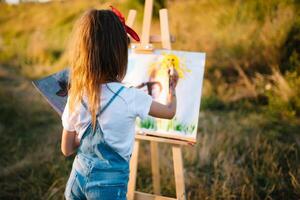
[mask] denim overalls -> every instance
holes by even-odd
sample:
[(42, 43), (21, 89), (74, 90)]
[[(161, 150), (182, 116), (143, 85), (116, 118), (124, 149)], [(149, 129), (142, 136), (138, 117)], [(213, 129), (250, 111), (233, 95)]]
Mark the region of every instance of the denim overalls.
[[(89, 199), (112, 200), (122, 200), (126, 199), (127, 187), (129, 176), (129, 163), (106, 143), (102, 134), (104, 134), (97, 119), (96, 122), (96, 126), (94, 131), (91, 122), (85, 131), (81, 139), (77, 154), (73, 163), (73, 167), (66, 187), (65, 194), (66, 199)], [(97, 115), (97, 117), (102, 114), (124, 88), (123, 85), (113, 96)], [(86, 103), (82, 102), (85, 108), (87, 109)]]

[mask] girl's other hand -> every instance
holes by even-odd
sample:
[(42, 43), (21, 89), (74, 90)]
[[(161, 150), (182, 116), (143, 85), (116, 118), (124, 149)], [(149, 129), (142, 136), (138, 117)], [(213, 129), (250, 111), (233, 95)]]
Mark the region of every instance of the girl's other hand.
[(78, 138), (78, 133), (77, 135), (76, 131), (68, 131), (64, 129), (63, 128), (61, 144), (61, 150), (62, 152), (65, 156), (69, 156), (73, 154), (76, 150), (80, 144), (80, 140)]

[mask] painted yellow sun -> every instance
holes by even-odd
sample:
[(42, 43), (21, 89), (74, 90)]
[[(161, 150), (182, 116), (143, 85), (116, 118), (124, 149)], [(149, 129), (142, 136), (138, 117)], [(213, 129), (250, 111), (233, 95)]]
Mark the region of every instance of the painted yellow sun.
[(161, 61), (157, 63), (153, 63), (150, 67), (149, 70), (149, 74), (153, 73), (154, 69), (156, 72), (156, 76), (166, 76), (169, 69), (173, 68), (174, 69), (177, 71), (179, 78), (184, 78), (185, 73), (190, 72), (191, 72), (191, 70), (187, 68), (185, 64), (184, 63), (180, 61), (179, 57), (173, 54), (163, 54), (163, 57)]

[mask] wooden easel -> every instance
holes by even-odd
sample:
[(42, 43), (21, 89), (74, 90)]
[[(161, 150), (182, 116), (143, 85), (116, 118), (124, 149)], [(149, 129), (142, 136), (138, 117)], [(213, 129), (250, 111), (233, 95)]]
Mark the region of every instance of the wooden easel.
[[(184, 172), (183, 166), (182, 151), (181, 146), (189, 143), (186, 141), (169, 138), (145, 135), (136, 134), (135, 144), (130, 164), (130, 175), (128, 187), (128, 194), (127, 196), (128, 200), (172, 200), (177, 199), (184, 200), (186, 199), (185, 195)], [(133, 50), (140, 53), (150, 53), (154, 50), (152, 43), (157, 42), (162, 42), (162, 48), (169, 50), (171, 49), (171, 40), (174, 40), (174, 38), (170, 36), (167, 9), (161, 9), (159, 12), (160, 20), (161, 36), (150, 36), (151, 19), (152, 17), (153, 0), (146, 0), (145, 2), (143, 24), (141, 39), (141, 43), (136, 45)], [(176, 198), (165, 197), (160, 195), (160, 182), (159, 159), (158, 143), (167, 143), (172, 145), (173, 162), (174, 168), (176, 191)], [(151, 155), (151, 159), (152, 175), (154, 194), (143, 193), (141, 192), (135, 191), (136, 185), (136, 179), (138, 163), (138, 155), (140, 143), (141, 139), (142, 140), (150, 141)], [(128, 26), (132, 27), (136, 14), (136, 10), (130, 10), (126, 23)]]

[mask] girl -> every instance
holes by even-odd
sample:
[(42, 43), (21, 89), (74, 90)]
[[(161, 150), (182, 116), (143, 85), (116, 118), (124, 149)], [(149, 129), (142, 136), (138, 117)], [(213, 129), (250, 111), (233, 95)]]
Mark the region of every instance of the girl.
[(176, 114), (176, 100), (175, 89), (178, 77), (176, 72), (170, 76), (170, 88), (168, 104), (164, 105), (152, 100), (151, 96), (135, 88), (126, 88), (121, 82), (126, 73), (128, 57), (128, 39), (126, 31), (136, 39), (138, 38), (134, 31), (126, 26), (120, 13), (114, 10), (91, 10), (86, 12), (75, 25), (75, 36), (72, 41), (74, 45), (71, 49), (71, 65), (69, 97), (62, 118), (63, 127), (61, 149), (64, 155), (68, 156), (77, 151), (70, 176), (66, 186), (65, 195), (66, 199), (126, 199), (127, 187), (129, 175), (129, 162), (133, 147), (135, 135), (135, 117), (145, 118), (148, 114), (155, 117), (170, 119)]

